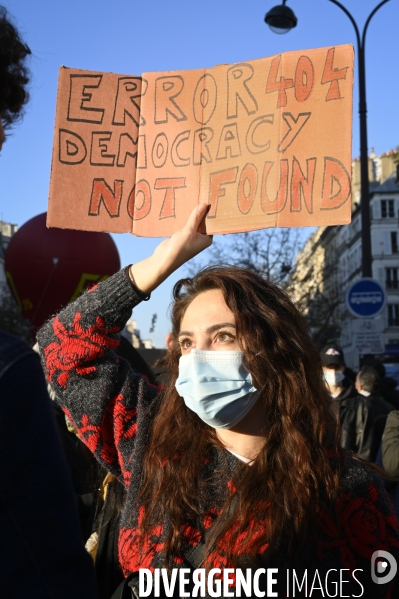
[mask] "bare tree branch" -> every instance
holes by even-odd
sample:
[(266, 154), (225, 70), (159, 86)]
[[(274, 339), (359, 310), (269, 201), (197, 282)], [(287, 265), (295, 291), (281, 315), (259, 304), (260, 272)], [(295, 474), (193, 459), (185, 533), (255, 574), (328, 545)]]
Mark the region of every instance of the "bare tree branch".
[(208, 250), (204, 258), (193, 261), (188, 268), (190, 273), (193, 274), (203, 267), (210, 264), (230, 264), (246, 268), (269, 280), (273, 281), (279, 284), (284, 284), (288, 281), (288, 277), (295, 264), (295, 257), (301, 245), (301, 231), (293, 228), (288, 229), (276, 228), (262, 230), (236, 234), (218, 238)]

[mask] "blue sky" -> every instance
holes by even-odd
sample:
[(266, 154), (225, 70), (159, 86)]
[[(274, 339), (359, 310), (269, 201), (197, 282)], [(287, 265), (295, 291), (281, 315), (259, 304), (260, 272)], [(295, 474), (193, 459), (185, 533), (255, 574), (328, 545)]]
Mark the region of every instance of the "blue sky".
[[(58, 70), (61, 65), (83, 69), (139, 75), (143, 72), (198, 68), (259, 58), (281, 52), (355, 42), (354, 30), (347, 16), (329, 0), (287, 0), (298, 18), (298, 26), (285, 36), (272, 33), (263, 21), (265, 13), (281, 0), (243, 2), (236, 0), (202, 0), (198, 3), (179, 0), (160, 1), (110, 0), (71, 0), (64, 2), (49, 0), (0, 0), (10, 13), (33, 53), (30, 63), (32, 74), (31, 99), (24, 118), (7, 141), (0, 156), (0, 219), (20, 225), (34, 216), (46, 210), (51, 158)], [(390, 0), (373, 18), (368, 29), (366, 47), (368, 130), (369, 148), (373, 147), (378, 154), (399, 145), (399, 131), (397, 111), (399, 92), (397, 41), (397, 25), (399, 21), (399, 4), (397, 0)], [(148, 337), (152, 313), (158, 313), (158, 321), (152, 338), (157, 347), (162, 347), (168, 328), (166, 313), (173, 283), (186, 272), (180, 270), (154, 293), (151, 301), (138, 307), (134, 315), (144, 338)], [(142, 259), (152, 252), (158, 240), (138, 238), (126, 234), (114, 236), (123, 265)], [(361, 28), (379, 0), (342, 0)], [(358, 98), (357, 72), (355, 68), (353, 139), (353, 156), (359, 156)]]

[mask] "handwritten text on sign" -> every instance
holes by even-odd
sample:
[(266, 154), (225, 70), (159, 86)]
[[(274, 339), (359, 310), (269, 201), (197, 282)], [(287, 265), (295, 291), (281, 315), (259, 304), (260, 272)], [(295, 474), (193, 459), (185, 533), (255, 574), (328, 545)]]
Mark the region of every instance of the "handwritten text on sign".
[(209, 233), (242, 231), (274, 226), (296, 226), (345, 223), (350, 221), (350, 188), (353, 49), (349, 45), (298, 52), (291, 52), (268, 58), (205, 70), (145, 74), (139, 77), (61, 69), (58, 97), (48, 221), (49, 226), (121, 232), (127, 231), (146, 236), (169, 236), (183, 224), (192, 208), (201, 200), (212, 204), (206, 221)]

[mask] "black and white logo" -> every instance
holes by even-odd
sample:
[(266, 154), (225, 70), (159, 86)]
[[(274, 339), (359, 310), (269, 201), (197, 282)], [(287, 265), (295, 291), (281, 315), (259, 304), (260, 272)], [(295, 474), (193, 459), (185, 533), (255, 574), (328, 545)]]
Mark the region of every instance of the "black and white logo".
[(372, 553), (371, 564), (371, 575), (373, 582), (380, 585), (385, 584), (392, 581), (397, 572), (397, 564), (396, 559), (388, 552), (383, 550), (379, 550)]

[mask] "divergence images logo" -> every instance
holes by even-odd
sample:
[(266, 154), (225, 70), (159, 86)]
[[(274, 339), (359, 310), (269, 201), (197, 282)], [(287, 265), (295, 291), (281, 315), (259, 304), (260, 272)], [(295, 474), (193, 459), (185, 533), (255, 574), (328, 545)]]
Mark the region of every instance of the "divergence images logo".
[(371, 576), (374, 583), (379, 584), (385, 584), (392, 581), (397, 572), (397, 563), (394, 557), (390, 553), (383, 550), (379, 550), (372, 553), (371, 564)]

